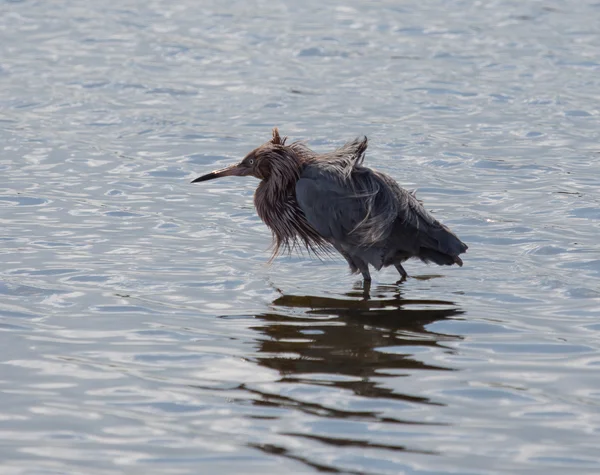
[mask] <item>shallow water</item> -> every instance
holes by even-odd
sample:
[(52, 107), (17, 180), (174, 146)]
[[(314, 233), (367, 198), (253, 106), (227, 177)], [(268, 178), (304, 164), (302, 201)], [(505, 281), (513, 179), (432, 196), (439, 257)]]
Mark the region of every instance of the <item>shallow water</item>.
[[(600, 4), (592, 1), (495, 2), (349, 2), (335, 6), (318, 2), (112, 1), (4, 1), (0, 9), (0, 216), (3, 228), (0, 251), (1, 470), (3, 474), (83, 474), (312, 473), (320, 471), (377, 474), (600, 473), (600, 406), (600, 206), (599, 191)], [(395, 270), (377, 273), (369, 295), (341, 260), (317, 261), (296, 255), (267, 265), (270, 234), (252, 209), (254, 179), (227, 179), (190, 186), (189, 179), (236, 160), (267, 139), (274, 126), (324, 152), (362, 133), (370, 138), (367, 163), (394, 176), (406, 188), (418, 188), (420, 200), (469, 245), (464, 268), (436, 268), (408, 262), (409, 280), (397, 286)]]

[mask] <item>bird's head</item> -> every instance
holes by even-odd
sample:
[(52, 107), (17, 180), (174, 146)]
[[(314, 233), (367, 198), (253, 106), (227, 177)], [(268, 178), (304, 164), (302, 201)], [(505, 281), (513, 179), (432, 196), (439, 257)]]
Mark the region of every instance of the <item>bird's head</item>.
[(274, 128), (272, 139), (247, 154), (241, 162), (216, 170), (195, 179), (191, 183), (201, 182), (217, 178), (229, 176), (253, 176), (261, 180), (267, 180), (273, 175), (287, 174), (292, 173), (297, 174), (299, 164), (299, 160), (293, 146), (285, 146), (286, 137), (281, 138), (277, 128)]

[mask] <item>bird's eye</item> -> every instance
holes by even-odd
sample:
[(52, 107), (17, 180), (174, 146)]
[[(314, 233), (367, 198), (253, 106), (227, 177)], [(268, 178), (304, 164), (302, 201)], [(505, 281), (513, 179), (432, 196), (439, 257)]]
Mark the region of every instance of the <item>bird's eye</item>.
[(249, 159), (248, 161), (249, 165), (253, 165), (254, 163), (254, 159)]

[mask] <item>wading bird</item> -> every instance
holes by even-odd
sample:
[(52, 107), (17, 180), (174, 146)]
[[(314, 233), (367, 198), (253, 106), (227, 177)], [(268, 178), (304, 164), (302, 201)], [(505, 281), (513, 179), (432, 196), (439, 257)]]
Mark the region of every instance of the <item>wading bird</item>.
[(195, 183), (228, 176), (253, 176), (261, 180), (253, 197), (258, 215), (273, 233), (273, 258), (283, 251), (291, 252), (295, 248), (305, 247), (309, 252), (318, 255), (329, 253), (334, 248), (346, 259), (353, 274), (360, 272), (367, 283), (371, 281), (369, 264), (379, 271), (382, 267), (394, 265), (404, 281), (408, 275), (401, 264), (409, 258), (415, 258), (441, 265), (463, 264), (459, 256), (469, 248), (458, 237), (426, 211), (414, 194), (403, 189), (388, 175), (371, 169), (363, 165), (368, 138), (357, 139), (330, 153), (318, 154), (300, 142), (286, 143), (286, 137), (282, 138), (274, 127), (272, 139), (249, 153), (241, 162), (209, 173), (191, 181)]

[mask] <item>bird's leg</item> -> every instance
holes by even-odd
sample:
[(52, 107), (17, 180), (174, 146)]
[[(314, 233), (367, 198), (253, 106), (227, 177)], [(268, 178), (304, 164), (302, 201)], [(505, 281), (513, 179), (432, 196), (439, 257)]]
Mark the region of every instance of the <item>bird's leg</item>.
[(368, 264), (362, 261), (357, 261), (359, 260), (355, 259), (355, 263), (356, 263), (363, 277), (365, 283), (368, 282), (370, 283), (372, 279), (369, 271)]
[(407, 273), (401, 264), (395, 264), (395, 266), (398, 272), (400, 273), (401, 277), (400, 282), (404, 281), (407, 279), (408, 275)]
[(363, 285), (363, 299), (366, 301), (370, 300), (371, 280), (364, 280)]
[(371, 278), (368, 266), (368, 264), (361, 259), (355, 256), (351, 256), (340, 246), (336, 246), (334, 243), (334, 246), (346, 260), (350, 267), (351, 273), (356, 273), (360, 271), (362, 275), (365, 282), (371, 282)]

